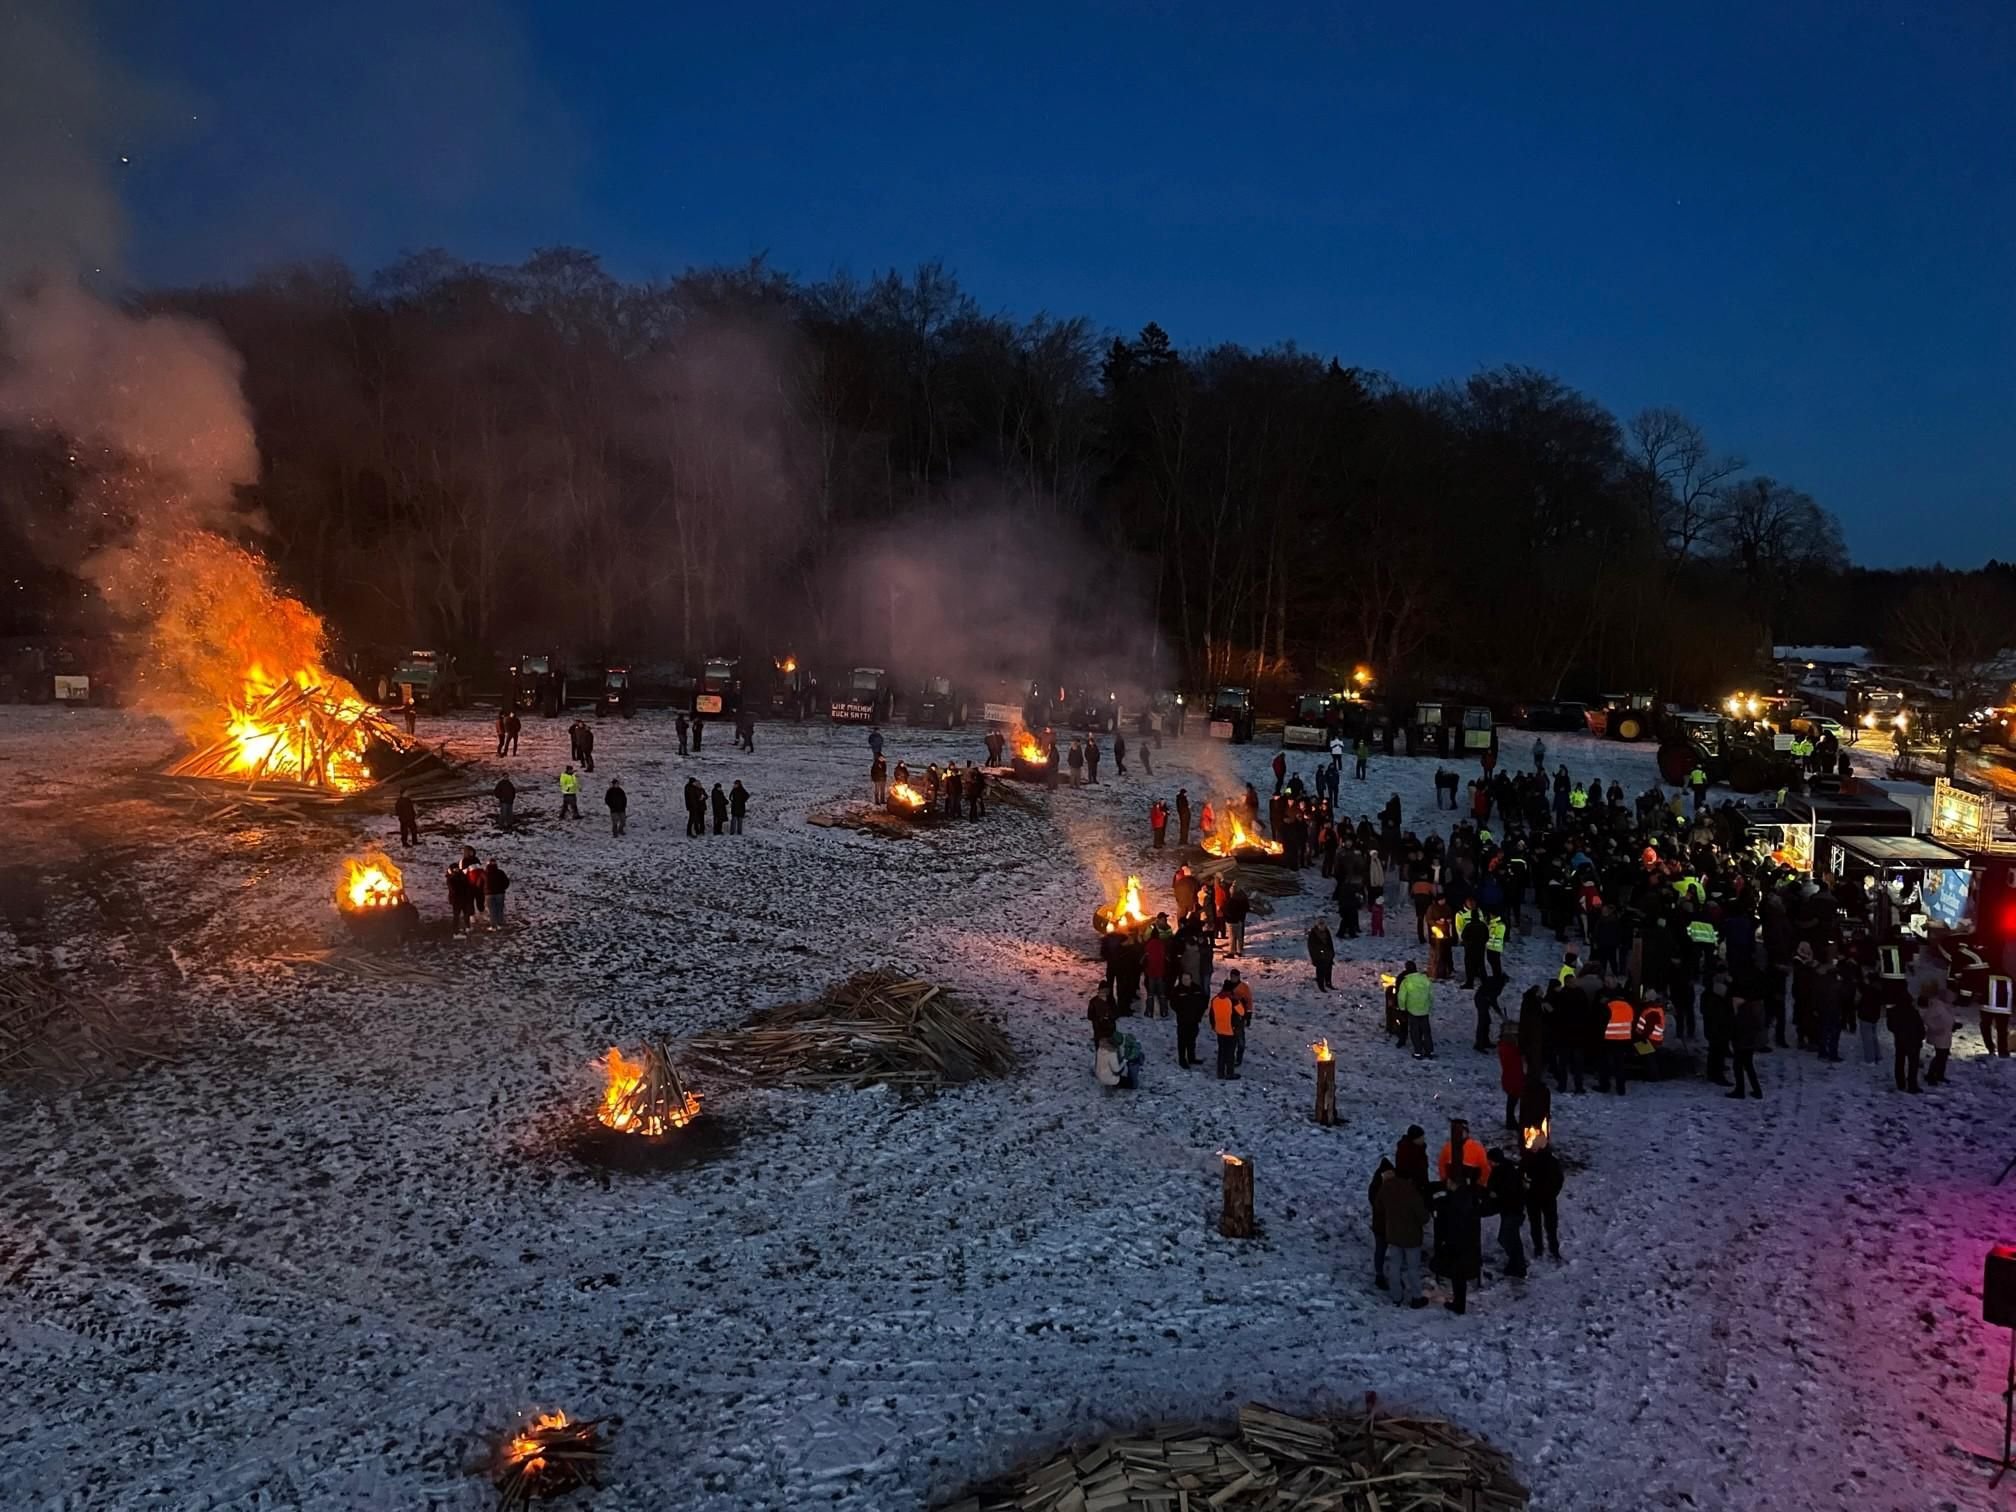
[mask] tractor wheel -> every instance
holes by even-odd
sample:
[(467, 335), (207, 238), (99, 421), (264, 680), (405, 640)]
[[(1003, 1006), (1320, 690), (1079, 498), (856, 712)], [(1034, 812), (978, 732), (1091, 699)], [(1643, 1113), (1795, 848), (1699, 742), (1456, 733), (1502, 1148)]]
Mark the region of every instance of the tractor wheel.
[(1728, 780), (1731, 788), (1736, 792), (1747, 795), (1761, 792), (1772, 786), (1772, 763), (1758, 756), (1738, 756), (1732, 761)]
[(1698, 752), (1690, 742), (1679, 740), (1663, 742), (1658, 751), (1657, 764), (1662, 781), (1671, 786), (1684, 786), (1687, 778), (1699, 758)]
[(1634, 712), (1627, 712), (1617, 715), (1613, 726), (1615, 738), (1621, 741), (1634, 742), (1643, 738), (1646, 733), (1645, 721), (1642, 716)]

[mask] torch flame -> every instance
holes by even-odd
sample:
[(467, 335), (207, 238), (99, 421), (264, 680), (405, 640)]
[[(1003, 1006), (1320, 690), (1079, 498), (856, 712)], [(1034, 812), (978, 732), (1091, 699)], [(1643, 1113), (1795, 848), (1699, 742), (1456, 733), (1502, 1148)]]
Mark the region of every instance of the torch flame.
[(371, 852), (361, 859), (346, 859), (344, 876), (337, 889), (338, 907), (361, 910), (394, 906), (403, 899), (403, 876), (399, 868), (381, 852)]
[(1538, 1126), (1525, 1128), (1522, 1132), (1522, 1143), (1525, 1150), (1530, 1151), (1547, 1147), (1549, 1143), (1550, 1131), (1548, 1118), (1543, 1118)]
[(1285, 849), (1281, 843), (1253, 835), (1246, 830), (1236, 814), (1232, 813), (1229, 818), (1230, 832), (1216, 832), (1202, 839), (1202, 847), (1210, 854), (1232, 857), (1240, 849), (1254, 850), (1270, 855), (1281, 855)]
[(656, 1136), (688, 1124), (701, 1113), (699, 1098), (686, 1090), (681, 1103), (667, 1105), (661, 1110), (650, 1107), (653, 1089), (647, 1085), (648, 1060), (629, 1060), (613, 1045), (601, 1065), (605, 1076), (605, 1091), (597, 1115), (600, 1122), (617, 1132)]
[(1335, 1059), (1326, 1038), (1313, 1043), (1311, 1047), (1317, 1061), (1326, 1062)]

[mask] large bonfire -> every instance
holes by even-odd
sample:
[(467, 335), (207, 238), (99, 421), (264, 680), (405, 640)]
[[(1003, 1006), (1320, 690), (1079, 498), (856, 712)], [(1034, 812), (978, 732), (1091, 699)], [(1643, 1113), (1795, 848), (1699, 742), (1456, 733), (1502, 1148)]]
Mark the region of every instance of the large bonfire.
[(170, 775), (282, 783), (333, 793), (354, 791), (374, 782), (373, 755), (403, 751), (412, 743), (373, 708), (348, 681), (326, 667), (326, 633), (320, 616), (278, 588), (264, 559), (220, 537), (200, 533), (184, 539), (158, 583), (150, 633), (148, 680), (156, 699), (199, 748), (169, 769)]

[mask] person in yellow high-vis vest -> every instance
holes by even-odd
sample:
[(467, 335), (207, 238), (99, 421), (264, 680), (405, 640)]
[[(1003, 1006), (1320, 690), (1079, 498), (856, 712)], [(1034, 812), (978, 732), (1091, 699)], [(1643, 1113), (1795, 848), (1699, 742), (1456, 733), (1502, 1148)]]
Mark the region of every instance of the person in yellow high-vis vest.
[(1508, 937), (1508, 927), (1505, 918), (1498, 914), (1488, 915), (1486, 953), (1487, 972), (1491, 977), (1503, 980), (1505, 976), (1503, 959)]
[(581, 817), (578, 806), (580, 783), (572, 764), (565, 766), (560, 778), (561, 806), (560, 817), (577, 819)]

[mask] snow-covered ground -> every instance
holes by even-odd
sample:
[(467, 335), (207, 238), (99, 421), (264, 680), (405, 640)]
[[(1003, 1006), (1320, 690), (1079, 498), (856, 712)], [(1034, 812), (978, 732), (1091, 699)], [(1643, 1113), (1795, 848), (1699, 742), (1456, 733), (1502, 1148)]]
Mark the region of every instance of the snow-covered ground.
[[(1090, 1078), (1091, 907), (1130, 869), (1164, 907), (1174, 857), (1147, 851), (1148, 799), (1264, 781), (1270, 748), (1171, 743), (1140, 773), (904, 840), (807, 825), (806, 814), (866, 789), (864, 731), (762, 725), (753, 755), (731, 751), (725, 728), (683, 762), (662, 718), (603, 725), (580, 825), (555, 819), (564, 729), (535, 719), (512, 768), (526, 827), (499, 837), (486, 800), (430, 812), (408, 879), (424, 910), (446, 913), (436, 877), (466, 836), (515, 876), (506, 931), (413, 946), (413, 961), (448, 982), (367, 983), (273, 960), (339, 940), (328, 897), (338, 859), (366, 836), (335, 827), (200, 829), (126, 780), (173, 745), (159, 725), (115, 714), (0, 709), (0, 953), (53, 959), (140, 1002), (175, 1031), (165, 1063), (45, 1099), (0, 1083), (0, 1316), (12, 1399), (0, 1507), (481, 1509), (492, 1494), (464, 1472), (486, 1435), (535, 1407), (623, 1417), (604, 1506), (901, 1512), (1065, 1441), (1158, 1419), (1212, 1419), (1255, 1397), (1292, 1410), (1358, 1402), (1363, 1391), (1454, 1418), (1516, 1456), (1542, 1509), (1991, 1507), (1984, 1474), (1960, 1450), (1999, 1438), (2005, 1336), (1979, 1321), (1983, 1251), (2016, 1235), (2016, 1187), (1989, 1184), (2015, 1149), (2016, 1062), (1986, 1062), (1968, 1025), (1947, 1088), (1908, 1099), (1879, 1067), (1763, 1056), (1764, 1101), (1730, 1103), (1697, 1081), (1557, 1098), (1565, 1261), (1482, 1286), (1467, 1317), (1398, 1308), (1370, 1285), (1365, 1183), (1404, 1126), (1468, 1114), (1489, 1143), (1502, 1110), (1495, 1059), (1469, 1049), (1469, 1002), (1439, 988), (1437, 1059), (1417, 1063), (1382, 1039), (1377, 976), (1412, 952), (1411, 932), (1340, 942), (1339, 993), (1318, 996), (1301, 949), (1320, 880), (1250, 930), (1257, 1009), (1243, 1081), (1176, 1070), (1171, 1023), (1129, 1022), (1151, 1050), (1146, 1089), (1109, 1097)], [(700, 1088), (742, 1138), (716, 1163), (682, 1173), (598, 1179), (549, 1151), (541, 1130), (592, 1097), (590, 1061), (608, 1045), (717, 1026), (885, 960), (953, 985), (1000, 1014), (1026, 1063), (1014, 1079), (925, 1098)], [(688, 771), (755, 793), (746, 836), (686, 840), (677, 791)], [(1434, 823), (1430, 760), (1378, 759), (1344, 806), (1370, 812), (1397, 790), (1413, 826)], [(1264, 1238), (1241, 1244), (1216, 1235), (1217, 1150), (1254, 1159)], [(1575, 773), (1647, 782), (1652, 751), (1549, 736)], [(1314, 1126), (1312, 1039), (1337, 1049), (1342, 1128)], [(978, 754), (977, 736), (893, 733), (895, 755)], [(631, 792), (630, 835), (610, 838), (599, 799), (611, 773)], [(1515, 992), (1559, 958), (1543, 936), (1514, 944)], [(474, 721), (422, 727), (479, 756), (488, 730)]]

